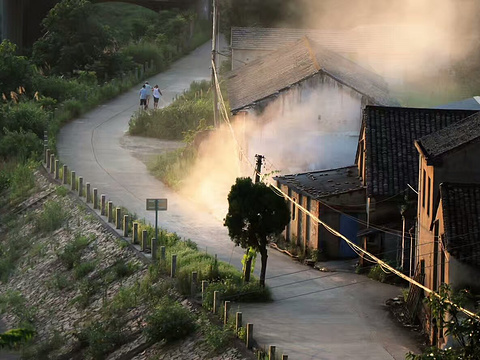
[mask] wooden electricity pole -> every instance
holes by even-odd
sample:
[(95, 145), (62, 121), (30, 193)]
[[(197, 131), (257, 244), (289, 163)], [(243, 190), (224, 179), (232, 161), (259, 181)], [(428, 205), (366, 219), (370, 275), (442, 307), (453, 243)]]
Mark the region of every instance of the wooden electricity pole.
[(214, 98), (213, 104), (214, 108), (214, 128), (218, 127), (218, 97), (216, 79), (215, 73), (216, 69), (217, 39), (217, 10), (218, 12), (216, 0), (212, 0), (213, 2), (213, 15), (212, 24), (213, 22), (212, 31), (212, 83)]

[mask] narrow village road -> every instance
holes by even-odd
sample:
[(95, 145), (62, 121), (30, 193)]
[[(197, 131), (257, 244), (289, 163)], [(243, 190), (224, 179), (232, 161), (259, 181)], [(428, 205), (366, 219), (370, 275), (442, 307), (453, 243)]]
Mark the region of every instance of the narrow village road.
[[(243, 311), (244, 321), (254, 322), (254, 337), (261, 346), (277, 345), (277, 352), (288, 354), (290, 359), (403, 359), (408, 351), (418, 351), (414, 335), (396, 325), (392, 320), (384, 304), (386, 299), (397, 296), (400, 292), (399, 288), (379, 283), (351, 272), (347, 262), (327, 263), (339, 271), (331, 272), (321, 272), (305, 267), (270, 249), (267, 273), (267, 284), (271, 287), (275, 301), (268, 304), (235, 304), (232, 309)], [(145, 198), (168, 198), (168, 211), (160, 213), (159, 222), (161, 226), (199, 244), (199, 247), (240, 268), (243, 251), (234, 247), (221, 220), (214, 217), (205, 209), (179, 196), (149, 174), (144, 164), (132, 154), (142, 151), (143, 142), (126, 135), (131, 114), (138, 108), (138, 94), (139, 86), (66, 125), (61, 131), (58, 141), (59, 156), (62, 161), (116, 204), (123, 206), (154, 223), (154, 213), (145, 211)], [(150, 85), (158, 84), (164, 93), (163, 99), (168, 103), (194, 80), (209, 79), (210, 45), (206, 44), (172, 65), (170, 69), (149, 79)]]

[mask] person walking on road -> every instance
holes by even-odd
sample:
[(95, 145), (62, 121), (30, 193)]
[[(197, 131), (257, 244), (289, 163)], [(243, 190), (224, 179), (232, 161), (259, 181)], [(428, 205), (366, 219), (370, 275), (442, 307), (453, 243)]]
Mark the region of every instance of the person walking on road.
[(145, 85), (143, 85), (139, 92), (140, 96), (140, 105), (141, 109), (147, 110), (148, 109), (147, 100), (147, 90)]
[(145, 82), (145, 87), (147, 91), (146, 105), (147, 109), (149, 105), (149, 101), (152, 93), (152, 88), (148, 81)]
[(153, 89), (153, 95), (154, 105), (154, 109), (157, 109), (158, 107), (159, 100), (162, 95), (163, 95), (161, 91), (158, 86), (159, 85), (155, 85)]

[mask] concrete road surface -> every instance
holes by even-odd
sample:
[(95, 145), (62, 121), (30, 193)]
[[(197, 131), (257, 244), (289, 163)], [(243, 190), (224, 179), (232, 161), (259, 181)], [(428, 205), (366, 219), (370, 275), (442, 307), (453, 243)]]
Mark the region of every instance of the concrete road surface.
[[(306, 267), (275, 251), (270, 250), (267, 273), (267, 283), (272, 290), (275, 302), (267, 304), (234, 304), (233, 309), (243, 311), (244, 321), (254, 322), (254, 336), (260, 345), (277, 345), (278, 352), (288, 354), (290, 359), (403, 359), (408, 351), (418, 351), (413, 335), (393, 322), (384, 304), (386, 299), (397, 296), (400, 292), (399, 288), (379, 283), (345, 270), (345, 266), (336, 266), (339, 271), (323, 273)], [(182, 236), (193, 240), (210, 253), (217, 253), (219, 258), (240, 268), (243, 251), (234, 247), (221, 221), (215, 218), (202, 208), (179, 196), (149, 174), (144, 164), (137, 158), (133, 156), (131, 146), (122, 148), (131, 115), (138, 107), (140, 85), (68, 124), (61, 130), (58, 141), (59, 158), (80, 176), (97, 188), (116, 204), (122, 205), (153, 223), (155, 213), (145, 211), (145, 198), (168, 198), (168, 211), (160, 213), (159, 221), (161, 226)], [(191, 81), (209, 79), (210, 71), (210, 45), (206, 44), (172, 65), (170, 69), (149, 79), (150, 85), (159, 84), (163, 92), (164, 106), (190, 85)]]

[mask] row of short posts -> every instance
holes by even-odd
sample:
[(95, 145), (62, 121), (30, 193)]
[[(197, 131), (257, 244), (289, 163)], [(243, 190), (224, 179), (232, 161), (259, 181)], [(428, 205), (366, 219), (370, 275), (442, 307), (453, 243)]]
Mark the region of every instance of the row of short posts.
[[(106, 194), (101, 194), (99, 199), (97, 188), (91, 189), (91, 184), (87, 182), (84, 187), (83, 177), (77, 177), (75, 171), (70, 171), (71, 191), (77, 191), (79, 197), (85, 197), (87, 203), (93, 203), (93, 209), (100, 210), (101, 216), (106, 216), (109, 223), (114, 223), (117, 230), (123, 230), (123, 236), (128, 237), (129, 215), (122, 216), (122, 212), (120, 207), (113, 208), (113, 201), (106, 201)], [(132, 243), (140, 245), (142, 252), (148, 252), (148, 233), (146, 229), (139, 235), (139, 222), (133, 222), (132, 227)], [(60, 180), (59, 161), (51, 151), (45, 147), (45, 161), (47, 170), (52, 174), (56, 180)], [(248, 349), (252, 349), (253, 345), (253, 323), (246, 323), (246, 337), (245, 341)], [(219, 312), (220, 295), (220, 291), (214, 291), (212, 311), (215, 315)], [(198, 283), (198, 273), (194, 271), (191, 277), (191, 295), (195, 296), (197, 291)], [(223, 313), (224, 326), (228, 323), (230, 307), (230, 301), (224, 301)], [(177, 267), (177, 255), (173, 254), (171, 260), (170, 277), (175, 278)], [(150, 249), (153, 261), (157, 261), (157, 239), (152, 238)], [(236, 335), (242, 326), (242, 312), (236, 312), (235, 324)], [(62, 184), (68, 185), (68, 169), (67, 165), (63, 165)], [(202, 296), (203, 303), (208, 285), (208, 281), (202, 280), (201, 284)], [(165, 262), (166, 256), (166, 250), (165, 246), (160, 246), (160, 260)], [(276, 346), (269, 346), (269, 359), (275, 359)], [(288, 360), (288, 355), (282, 355), (282, 360)]]

